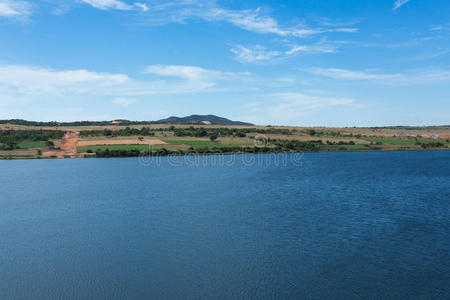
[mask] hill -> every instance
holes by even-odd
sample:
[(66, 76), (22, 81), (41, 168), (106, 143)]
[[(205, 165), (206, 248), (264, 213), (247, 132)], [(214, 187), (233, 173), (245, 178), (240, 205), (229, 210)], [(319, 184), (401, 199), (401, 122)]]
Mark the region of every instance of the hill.
[(24, 120), (20, 119), (0, 120), (0, 124), (5, 124), (29, 126), (36, 126), (34, 127), (43, 126), (53, 127), (68, 126), (102, 126), (119, 125), (124, 126), (139, 125), (162, 124), (200, 124), (223, 125), (234, 125), (253, 126), (254, 124), (238, 121), (234, 121), (213, 115), (193, 115), (185, 117), (177, 117), (173, 116), (168, 118), (157, 121), (136, 121), (124, 120), (102, 121), (85, 121), (63, 122), (58, 122), (54, 121), (50, 122), (32, 121)]
[(234, 121), (224, 118), (213, 115), (192, 115), (185, 117), (180, 117), (172, 116), (168, 118), (157, 121), (154, 123), (159, 123), (182, 124), (201, 124), (222, 125), (238, 125), (251, 126), (255, 124), (238, 121)]

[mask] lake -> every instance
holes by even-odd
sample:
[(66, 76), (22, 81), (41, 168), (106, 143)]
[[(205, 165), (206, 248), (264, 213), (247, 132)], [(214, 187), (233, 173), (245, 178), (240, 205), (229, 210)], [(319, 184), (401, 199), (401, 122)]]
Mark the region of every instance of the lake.
[(450, 151), (412, 151), (405, 152), (308, 153), (304, 154), (250, 155), (164, 158), (147, 160), (136, 158), (112, 159), (33, 160), (0, 161), (0, 299), (433, 299), (450, 299)]

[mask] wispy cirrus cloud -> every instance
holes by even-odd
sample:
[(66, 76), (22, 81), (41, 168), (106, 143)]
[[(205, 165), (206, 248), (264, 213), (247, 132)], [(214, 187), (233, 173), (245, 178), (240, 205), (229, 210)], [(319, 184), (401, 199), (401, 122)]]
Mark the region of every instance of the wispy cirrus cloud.
[(163, 25), (169, 23), (186, 23), (190, 20), (201, 20), (209, 22), (224, 22), (247, 31), (262, 34), (272, 34), (284, 37), (304, 37), (331, 32), (342, 32), (353, 33), (359, 30), (354, 27), (330, 25), (330, 26), (321, 25), (316, 27), (310, 27), (302, 23), (292, 26), (286, 26), (279, 23), (276, 19), (260, 8), (240, 10), (226, 9), (217, 5), (214, 1), (185, 0), (167, 1), (162, 1), (158, 0), (151, 3), (151, 7), (146, 17), (142, 23), (150, 25)]
[(81, 0), (79, 1), (90, 5), (96, 8), (103, 10), (115, 9), (120, 10), (130, 10), (134, 7), (122, 1), (116, 0)]
[[(246, 104), (244, 108), (247, 114), (245, 118), (258, 124), (264, 124), (268, 122), (280, 122), (280, 121), (291, 124), (296, 124), (301, 123), (302, 118), (319, 112), (321, 113), (339, 108), (357, 107), (359, 105), (359, 101), (349, 98), (342, 98), (324, 95), (314, 95), (297, 92), (286, 92), (284, 93), (277, 93), (265, 95), (260, 101), (258, 101)], [(264, 101), (268, 99), (271, 101)]]
[(149, 10), (148, 6), (144, 3), (135, 2), (133, 5), (131, 5), (123, 1), (117, 0), (78, 0), (81, 2), (92, 6), (98, 9), (105, 10), (132, 10), (138, 8), (145, 12)]
[(24, 18), (28, 17), (31, 13), (32, 4), (31, 3), (26, 1), (4, 0), (0, 0), (0, 17), (11, 18)]
[(134, 99), (122, 97), (118, 97), (120, 98), (115, 98), (112, 102), (114, 103), (112, 104), (118, 105), (123, 107), (127, 107), (137, 102), (136, 101), (135, 99)]
[(147, 73), (156, 75), (160, 76), (181, 78), (189, 81), (206, 82), (211, 82), (217, 80), (230, 81), (238, 81), (247, 80), (251, 73), (247, 72), (227, 72), (215, 70), (211, 70), (196, 66), (174, 65), (151, 65), (146, 68), (145, 71)]
[(265, 47), (260, 45), (248, 46), (237, 45), (229, 50), (234, 54), (234, 59), (242, 63), (257, 63), (270, 62), (277, 59), (284, 59), (302, 53), (306, 54), (323, 53), (331, 53), (336, 52), (336, 47), (328, 45), (316, 44), (318, 45), (291, 45), (291, 47), (286, 50), (269, 50)]
[(139, 3), (138, 2), (134, 3), (135, 6), (139, 8), (144, 12), (150, 11), (149, 10), (149, 6), (148, 8), (147, 4), (143, 3)]
[(336, 52), (336, 46), (329, 45), (323, 44), (318, 44), (316, 45), (297, 45), (293, 46), (290, 50), (286, 51), (286, 55), (293, 55), (299, 53), (332, 53)]
[[(273, 34), (284, 37), (304, 37), (331, 32), (342, 32), (353, 33), (359, 30), (356, 28), (349, 28), (345, 27), (337, 28), (310, 28), (303, 24), (292, 27), (286, 27), (279, 24), (277, 20), (270, 16), (263, 13), (261, 9), (245, 10), (228, 10), (220, 8), (212, 8), (212, 9), (201, 12), (196, 16), (209, 21), (223, 21), (245, 30), (262, 34)], [(194, 18), (195, 14), (192, 15)]]
[(284, 101), (280, 105), (276, 106), (278, 110), (289, 111), (293, 111), (302, 112), (306, 112), (312, 110), (326, 108), (330, 108), (338, 106), (346, 106), (355, 104), (357, 102), (353, 99), (321, 96), (316, 96), (306, 95), (302, 93), (288, 92), (290, 93), (278, 93), (272, 95)]
[(274, 34), (284, 36), (288, 35), (290, 32), (287, 30), (280, 27), (277, 21), (273, 18), (269, 16), (265, 15), (261, 13), (260, 9), (250, 10), (229, 10), (218, 8), (214, 8), (200, 16), (206, 20), (211, 21), (219, 20), (227, 22), (237, 27), (250, 31), (263, 34), (271, 33)]
[(429, 84), (436, 84), (450, 82), (450, 71), (447, 69), (436, 69), (414, 70), (403, 73), (378, 73), (367, 71), (359, 71), (342, 69), (332, 68), (313, 68), (308, 71), (313, 74), (334, 79), (347, 80), (372, 81), (389, 85), (406, 85)]
[(397, 10), (398, 9), (409, 2), (411, 1), (409, 0), (396, 0), (394, 3), (393, 10)]
[(335, 79), (361, 80), (381, 80), (398, 79), (402, 77), (400, 74), (385, 74), (373, 73), (362, 71), (358, 71), (342, 69), (332, 68), (314, 68), (309, 71), (315, 75), (319, 75)]
[(231, 52), (235, 55), (235, 59), (240, 62), (254, 63), (268, 61), (281, 55), (281, 52), (277, 51), (269, 51), (264, 47), (260, 45), (256, 45), (251, 47), (241, 46), (243, 45), (238, 45), (232, 48), (231, 47)]
[[(353, 33), (358, 31), (358, 28), (347, 26), (350, 25), (355, 25), (355, 22), (348, 23), (319, 22), (321, 24), (313, 27), (308, 26), (301, 22), (293, 26), (288, 26), (280, 24), (276, 19), (260, 8), (239, 10), (235, 9), (228, 9), (221, 7), (213, 0), (143, 0), (136, 2), (121, 0), (42, 0), (54, 4), (53, 13), (58, 14), (62, 14), (73, 8), (78, 3), (85, 4), (98, 9), (107, 11), (111, 10), (128, 11), (138, 10), (144, 13), (142, 19), (138, 21), (140, 24), (153, 25), (161, 25), (171, 23), (186, 23), (190, 20), (194, 20), (198, 19), (209, 22), (224, 22), (247, 31), (262, 34), (272, 34), (284, 37), (305, 37), (327, 33), (336, 32), (342, 32)], [(9, 16), (9, 17), (29, 14), (32, 2), (23, 0), (0, 0), (0, 16)], [(36, 5), (40, 2), (36, 1)]]

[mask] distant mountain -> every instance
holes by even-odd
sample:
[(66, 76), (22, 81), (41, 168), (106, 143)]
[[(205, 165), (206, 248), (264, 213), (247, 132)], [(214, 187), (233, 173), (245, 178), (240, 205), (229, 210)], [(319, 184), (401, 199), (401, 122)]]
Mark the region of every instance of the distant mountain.
[(154, 123), (185, 124), (201, 124), (222, 125), (245, 125), (250, 126), (255, 124), (237, 121), (234, 121), (224, 118), (213, 115), (192, 115), (185, 117), (178, 117), (172, 116), (168, 118), (157, 121)]

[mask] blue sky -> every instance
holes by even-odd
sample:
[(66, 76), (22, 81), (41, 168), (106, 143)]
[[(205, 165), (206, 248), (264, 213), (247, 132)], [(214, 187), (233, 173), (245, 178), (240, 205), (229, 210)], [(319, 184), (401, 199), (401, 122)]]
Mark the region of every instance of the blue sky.
[(307, 0), (279, 1), (135, 0), (0, 0), (0, 119), (19, 118), (31, 120), (108, 120), (122, 118), (133, 120), (155, 120), (173, 115), (212, 114), (263, 125), (345, 126), (421, 125), (450, 125), (450, 1), (446, 0)]

